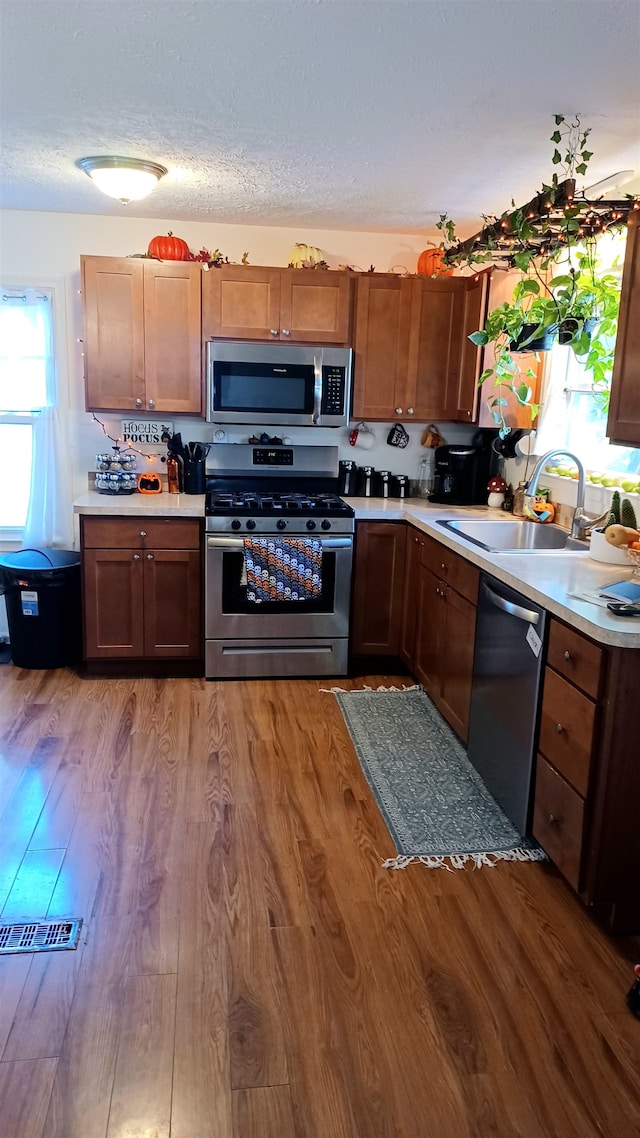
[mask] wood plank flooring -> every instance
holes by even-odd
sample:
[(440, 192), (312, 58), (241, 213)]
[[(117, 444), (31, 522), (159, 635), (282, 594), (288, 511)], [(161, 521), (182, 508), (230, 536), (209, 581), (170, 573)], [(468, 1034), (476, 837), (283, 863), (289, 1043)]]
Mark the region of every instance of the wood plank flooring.
[(639, 944), (609, 939), (598, 929), (551, 866), (517, 863), (451, 873), (413, 866), (399, 873), (380, 868), (394, 849), (358, 764), (336, 701), (319, 680), (206, 683), (201, 680), (85, 680), (66, 670), (43, 673), (0, 668), (0, 914), (7, 919), (48, 915), (85, 917), (78, 952), (0, 958), (0, 1133), (3, 1138), (637, 1138), (640, 1134), (640, 1025), (624, 1007)]

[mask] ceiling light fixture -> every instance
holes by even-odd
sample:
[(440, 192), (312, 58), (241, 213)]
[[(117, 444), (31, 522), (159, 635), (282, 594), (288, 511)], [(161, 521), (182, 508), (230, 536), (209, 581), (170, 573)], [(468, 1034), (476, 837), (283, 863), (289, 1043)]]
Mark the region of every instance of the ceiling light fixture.
[(88, 175), (104, 193), (126, 204), (130, 201), (141, 199), (154, 189), (160, 178), (167, 174), (167, 169), (159, 164), (144, 160), (114, 156), (93, 156), (79, 159), (75, 164)]

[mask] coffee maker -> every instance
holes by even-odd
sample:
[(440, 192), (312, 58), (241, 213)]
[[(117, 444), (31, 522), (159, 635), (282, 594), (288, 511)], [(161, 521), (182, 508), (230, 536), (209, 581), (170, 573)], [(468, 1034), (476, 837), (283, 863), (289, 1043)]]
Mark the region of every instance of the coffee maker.
[(436, 503), (460, 506), (486, 504), (487, 498), (487, 484), (497, 460), (494, 452), (491, 448), (491, 439), (483, 437), (479, 443), (476, 441), (481, 432), (478, 432), (471, 444), (442, 445), (435, 450), (434, 490), (429, 496), (429, 501)]

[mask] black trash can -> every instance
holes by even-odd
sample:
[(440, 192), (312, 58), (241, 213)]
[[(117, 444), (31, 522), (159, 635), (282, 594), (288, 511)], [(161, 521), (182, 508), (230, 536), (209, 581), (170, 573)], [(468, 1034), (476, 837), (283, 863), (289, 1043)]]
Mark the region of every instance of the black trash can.
[(20, 668), (46, 669), (78, 664), (82, 658), (82, 635), (80, 553), (47, 548), (43, 549), (25, 549), (0, 555), (0, 590), (5, 596), (13, 663)]

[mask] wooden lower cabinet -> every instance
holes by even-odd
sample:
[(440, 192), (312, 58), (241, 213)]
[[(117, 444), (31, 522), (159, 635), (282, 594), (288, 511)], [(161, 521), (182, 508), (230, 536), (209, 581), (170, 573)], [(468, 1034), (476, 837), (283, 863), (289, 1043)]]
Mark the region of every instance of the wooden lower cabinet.
[(600, 645), (552, 617), (544, 681), (534, 799), (533, 834), (600, 923), (611, 933), (640, 933), (640, 830), (638, 826), (637, 774), (638, 770), (637, 694), (640, 689), (640, 650)]
[(420, 568), (416, 620), (417, 629), (413, 670), (440, 711), (463, 741), (467, 741), (468, 733), (476, 618), (476, 607), (422, 564)]
[[(200, 547), (183, 548), (199, 533), (198, 524), (189, 519), (176, 519), (165, 525), (157, 519), (90, 518), (82, 521), (85, 660), (196, 659), (202, 656), (202, 572)], [(158, 538), (159, 548), (151, 544), (154, 537)], [(162, 547), (173, 541), (178, 548)]]
[(400, 647), (407, 526), (403, 523), (361, 522), (357, 524), (353, 587), (350, 653), (355, 656), (371, 655), (380, 656), (399, 655)]
[(420, 577), (421, 548), (424, 544), (425, 538), (423, 533), (410, 526), (407, 528), (404, 585), (400, 637), (400, 656), (406, 666), (413, 670), (414, 665), (417, 628), (416, 616), (417, 608), (417, 600)]

